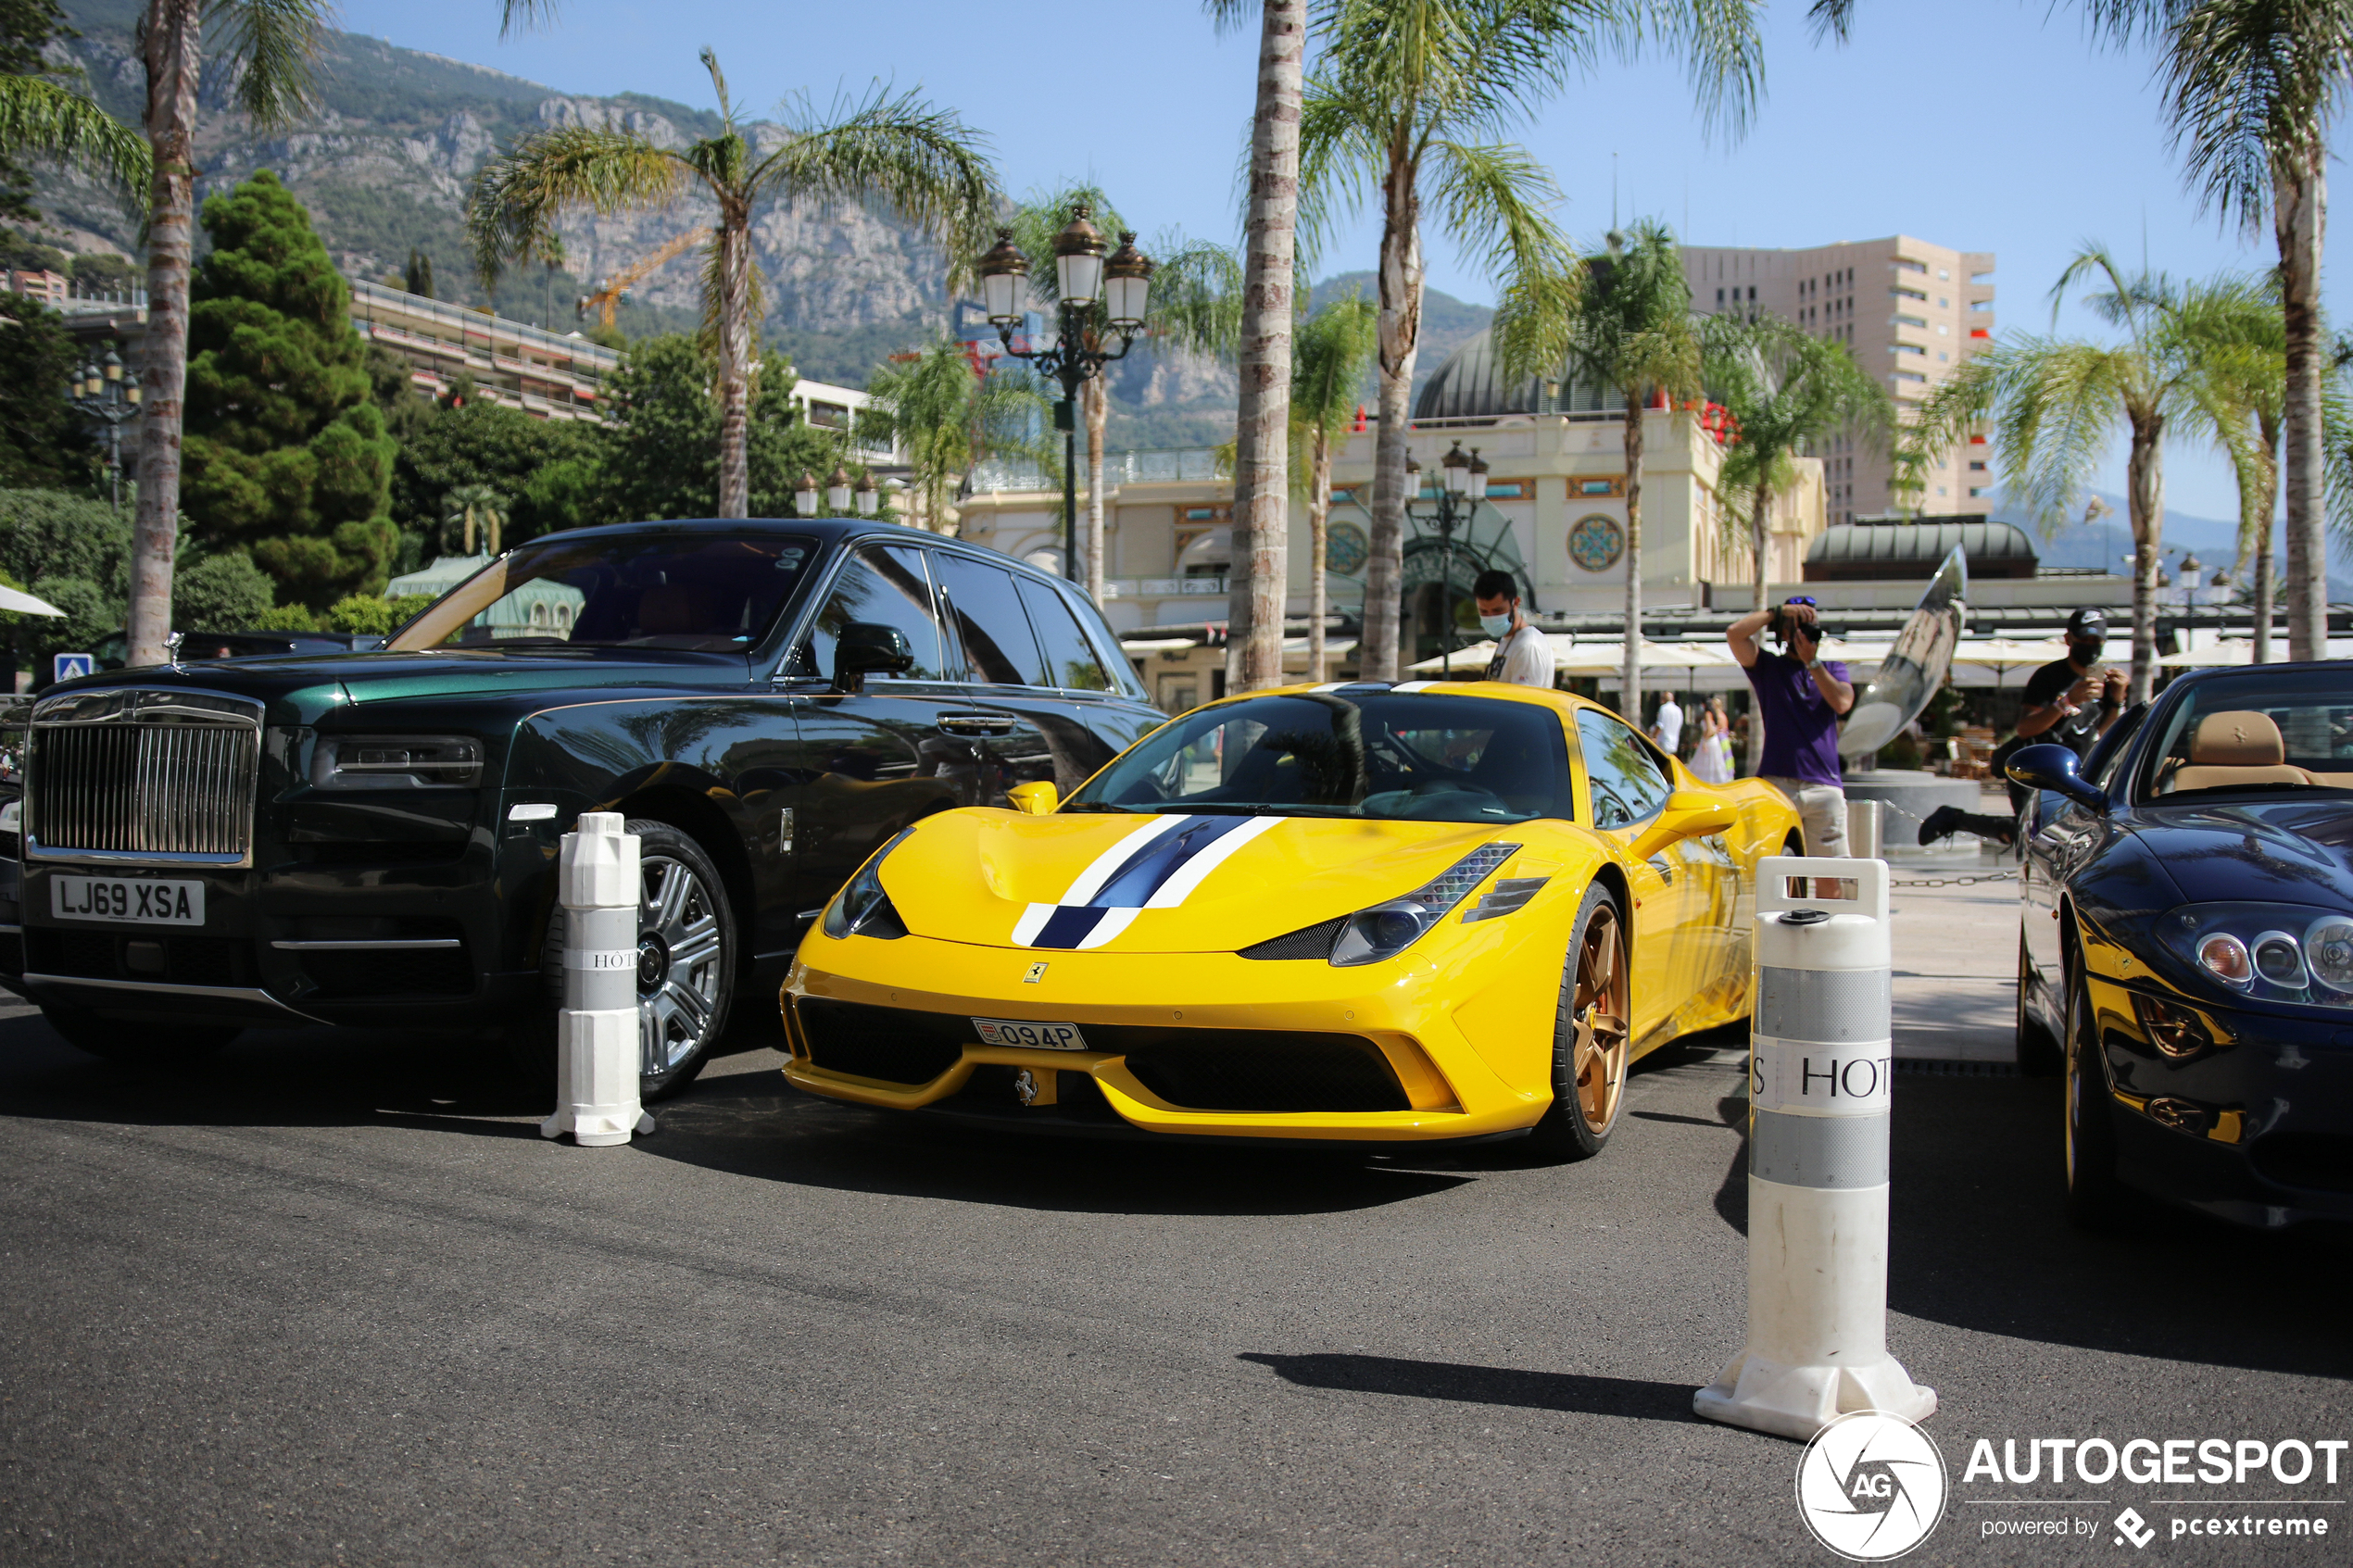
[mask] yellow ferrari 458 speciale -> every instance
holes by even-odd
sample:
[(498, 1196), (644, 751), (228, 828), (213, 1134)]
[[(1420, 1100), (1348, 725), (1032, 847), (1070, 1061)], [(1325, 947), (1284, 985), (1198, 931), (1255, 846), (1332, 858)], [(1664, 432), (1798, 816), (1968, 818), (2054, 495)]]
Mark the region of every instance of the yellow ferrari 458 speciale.
[(1491, 683), (1294, 686), (1227, 698), (1173, 720), (1121, 755), (1063, 803), (1047, 784), (1019, 786), (1022, 809), (957, 809), (921, 820), (885, 845), (832, 902), (802, 945), (783, 989), (792, 1084), (837, 1099), (1064, 1131), (1322, 1140), (1430, 1141), (1528, 1134), (1560, 1159), (1595, 1153), (1616, 1125), (1630, 1061), (1680, 1035), (1743, 1019), (1750, 1009), (1750, 935), (1758, 857), (1797, 851), (1798, 818), (1785, 797), (1760, 781), (1707, 786), (1606, 709), (1566, 694)]

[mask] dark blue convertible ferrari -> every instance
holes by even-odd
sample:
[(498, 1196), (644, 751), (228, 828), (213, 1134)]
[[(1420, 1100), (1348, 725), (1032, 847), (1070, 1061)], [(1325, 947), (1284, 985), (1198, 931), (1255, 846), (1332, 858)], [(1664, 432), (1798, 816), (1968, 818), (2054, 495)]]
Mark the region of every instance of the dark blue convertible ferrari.
[(2066, 1075), (2066, 1186), (2070, 1215), (2088, 1226), (2111, 1219), (2127, 1185), (2249, 1225), (2276, 1227), (2312, 1218), (2353, 1219), (2353, 665), (2304, 663), (2209, 671), (2188, 675), (2121, 719), (2082, 762), (2064, 746), (2030, 746), (2010, 759), (2009, 776), (2038, 792), (2028, 809), (2020, 968), (2020, 1060), (2057, 1066)]

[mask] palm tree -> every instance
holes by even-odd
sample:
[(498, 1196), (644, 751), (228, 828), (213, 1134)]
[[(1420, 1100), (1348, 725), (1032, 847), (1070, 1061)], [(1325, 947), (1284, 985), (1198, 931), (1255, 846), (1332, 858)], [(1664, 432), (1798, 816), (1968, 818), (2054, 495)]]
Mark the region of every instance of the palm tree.
[(1621, 713), (1638, 716), (1641, 705), (1642, 547), (1642, 478), (1644, 457), (1643, 413), (1655, 398), (1669, 408), (1700, 396), (1703, 383), (1701, 332), (1691, 309), (1691, 292), (1673, 233), (1655, 220), (1638, 220), (1629, 233), (1610, 232), (1604, 252), (1586, 257), (1572, 273), (1521, 278), (1505, 295), (1495, 331), (1507, 374), (1559, 363), (1573, 380), (1616, 390), (1623, 400), (1622, 439), (1627, 517), (1625, 642)]
[[(1779, 315), (1727, 312), (1709, 317), (1702, 326), (1705, 383), (1729, 413), (1737, 433), (1728, 444), (1717, 483), (1724, 546), (1730, 554), (1740, 512), (1745, 509), (1755, 609), (1766, 608), (1770, 508), (1774, 500), (1797, 480), (1796, 458), (1834, 433), (1850, 433), (1873, 448), (1884, 449), (1894, 425), (1894, 408), (1888, 392), (1856, 362), (1844, 345), (1814, 335)], [(1761, 728), (1752, 727), (1749, 761), (1753, 772), (1763, 741)]]
[(940, 532), (955, 486), (987, 456), (1026, 458), (1051, 470), (1057, 463), (1052, 443), (1046, 433), (1048, 402), (1036, 379), (1026, 370), (1001, 370), (977, 374), (963, 343), (942, 335), (918, 351), (877, 369), (867, 383), (874, 404), (860, 415), (859, 436), (896, 445), (908, 454), (913, 472), (913, 489), (925, 528)]
[(114, 186), (128, 201), (140, 202), (152, 179), (152, 156), (141, 133), (99, 107), (93, 100), (43, 76), (0, 75), (0, 152), (39, 156), (79, 169)]
[(460, 542), (463, 554), (470, 557), (475, 553), (478, 534), (493, 558), (501, 553), (501, 537), (508, 504), (498, 493), (485, 484), (474, 483), (452, 487), (444, 497), (443, 546)]
[(744, 517), (749, 506), (748, 433), (760, 291), (749, 232), (755, 212), (768, 201), (884, 204), (948, 250), (951, 280), (965, 270), (996, 208), (999, 192), (981, 138), (956, 117), (914, 96), (878, 90), (861, 103), (837, 105), (825, 117), (796, 99), (771, 151), (758, 152), (752, 130), (737, 117), (714, 53), (707, 47), (699, 55), (719, 99), (720, 132), (680, 149), (663, 148), (636, 132), (573, 127), (535, 134), (478, 171), (469, 201), (468, 222), (478, 270), (488, 287), (510, 264), (548, 257), (560, 219), (585, 211), (604, 215), (668, 207), (695, 187), (719, 209), (703, 274), (704, 332), (717, 359), (721, 416), (718, 511), (722, 517)]
[[(1234, 352), (1240, 322), (1242, 267), (1230, 251), (1168, 232), (1154, 238), (1150, 248), (1158, 265), (1152, 273), (1144, 334), (1181, 350), (1224, 357)], [(1109, 410), (1107, 383), (1101, 373), (1081, 383), (1078, 412), (1087, 435), (1088, 510), (1079, 541), (1087, 592), (1100, 604), (1103, 590), (1105, 434)], [(1080, 208), (1099, 228), (1120, 232), (1124, 241), (1134, 237), (1099, 186), (1078, 184), (1033, 197), (1016, 209), (1009, 223), (1016, 244), (1027, 256), (1052, 256), (1055, 236)], [(1099, 299), (1088, 310), (1083, 330), (1088, 349), (1103, 348), (1113, 335), (1106, 303)], [(1029, 289), (1058, 314), (1059, 294), (1056, 269), (1043, 266), (1029, 276)]]
[[(1239, 383), (1232, 520), (1235, 543), (1231, 563), (1236, 607), (1230, 638), (1242, 643), (1239, 687), (1252, 690), (1280, 684), (1288, 546), (1290, 401), (1298, 361), (1292, 336), (1298, 205), (1299, 143), (1307, 0), (1262, 0), (1258, 83), (1252, 127), (1237, 358)], [(1320, 649), (1323, 585), (1320, 541), (1316, 547), (1311, 646)], [(1207, 9), (1222, 28), (1240, 23), (1244, 0), (1207, 0)]]
[(1377, 193), (1383, 231), (1378, 253), (1380, 414), (1360, 661), (1364, 679), (1394, 679), (1399, 654), (1408, 421), (1424, 282), (1423, 203), (1441, 230), (1501, 277), (1571, 274), (1568, 247), (1548, 215), (1558, 193), (1545, 169), (1507, 136), (1575, 66), (1591, 65), (1605, 51), (1625, 58), (1654, 40), (1684, 55), (1705, 114), (1735, 127), (1743, 122), (1762, 81), (1755, 0), (1319, 0), (1326, 51), (1307, 84), (1301, 123), (1301, 185), (1311, 241), (1369, 193)]
[(1373, 302), (1353, 293), (1326, 304), (1302, 322), (1292, 337), (1292, 368), (1288, 401), (1292, 442), (1304, 448), (1311, 552), (1307, 667), (1311, 682), (1326, 681), (1325, 622), (1327, 612), (1327, 557), (1332, 464), (1336, 449), (1344, 445), (1353, 415), (1360, 407), (1363, 383), (1378, 355), (1378, 313)]
[(2156, 598), (2163, 525), (2162, 442), (2171, 425), (2194, 410), (2203, 362), (2214, 345), (2220, 288), (2185, 292), (2160, 274), (2126, 275), (2103, 246), (2087, 243), (2052, 291), (2053, 309), (2081, 280), (2095, 282), (2082, 303), (2122, 333), (2121, 342), (2101, 344), (2025, 335), (2005, 340), (1964, 363), (1923, 401), (1908, 433), (1903, 464), (1908, 468), (1941, 458), (1982, 420), (1994, 420), (2009, 488), (2032, 512), (2046, 533), (2061, 529), (2106, 454), (2120, 421), (2129, 429), (2128, 510), (2134, 544), (2133, 702), (2147, 700), (2154, 684)]
[(2284, 322), (2274, 286), (2259, 295), (2233, 287), (2216, 323), (2218, 328), (2194, 378), (2188, 421), (2215, 443), (2232, 463), (2240, 506), (2238, 557), (2233, 571), (2243, 582), (2252, 571), (2253, 661), (2271, 662), (2275, 585), (2271, 535), (2278, 506), (2281, 448), (2286, 402)]

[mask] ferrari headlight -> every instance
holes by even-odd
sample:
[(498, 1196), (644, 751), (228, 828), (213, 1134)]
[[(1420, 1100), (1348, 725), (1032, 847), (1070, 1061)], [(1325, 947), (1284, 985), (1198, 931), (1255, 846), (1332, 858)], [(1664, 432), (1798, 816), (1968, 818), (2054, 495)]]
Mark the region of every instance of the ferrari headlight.
[(2299, 906), (2248, 902), (2218, 902), (2180, 906), (2156, 922), (2164, 947), (2206, 979), (2250, 999), (2353, 1009), (2353, 917)]
[(830, 905), (822, 921), (826, 935), (838, 941), (857, 934), (886, 940), (905, 936), (908, 931), (881, 884), (878, 869), (887, 857), (913, 830), (904, 829), (870, 858)]
[(311, 786), (324, 790), (370, 790), (475, 785), (482, 776), (484, 749), (480, 741), (470, 737), (320, 735), (314, 747), (310, 771)]
[(1344, 967), (1374, 963), (1398, 955), (1441, 921), (1521, 846), (1516, 844), (1489, 844), (1475, 850), (1420, 888), (1403, 897), (1375, 905), (1348, 917), (1333, 944), (1328, 962)]

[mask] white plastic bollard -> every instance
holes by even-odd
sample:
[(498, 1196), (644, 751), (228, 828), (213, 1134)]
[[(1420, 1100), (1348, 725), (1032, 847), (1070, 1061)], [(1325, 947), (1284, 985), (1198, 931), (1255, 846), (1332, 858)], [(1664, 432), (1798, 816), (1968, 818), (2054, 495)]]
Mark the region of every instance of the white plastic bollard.
[(1892, 1047), (1889, 872), (1883, 860), (1769, 857), (1759, 861), (1749, 1150), (1749, 1319), (1747, 1345), (1692, 1401), (1703, 1417), (1806, 1441), (1841, 1414), (1871, 1409), (1919, 1422), (1936, 1409), (1934, 1390), (1917, 1386), (1887, 1349), (1885, 1337)]
[(559, 1014), (559, 1108), (541, 1126), (542, 1136), (555, 1138), (569, 1131), (583, 1148), (620, 1145), (656, 1127), (639, 1101), (640, 1027), (636, 988), (640, 901), (640, 839), (623, 831), (625, 820), (620, 813), (588, 812), (561, 839), (559, 899), (565, 912), (563, 1010)]
[(1846, 837), (1850, 859), (1882, 859), (1883, 803), (1876, 800), (1849, 800), (1846, 805)]

